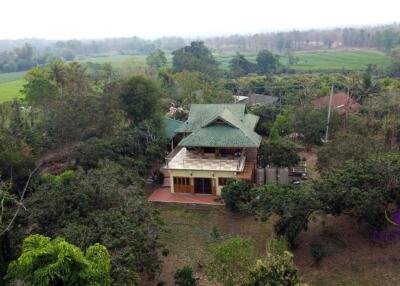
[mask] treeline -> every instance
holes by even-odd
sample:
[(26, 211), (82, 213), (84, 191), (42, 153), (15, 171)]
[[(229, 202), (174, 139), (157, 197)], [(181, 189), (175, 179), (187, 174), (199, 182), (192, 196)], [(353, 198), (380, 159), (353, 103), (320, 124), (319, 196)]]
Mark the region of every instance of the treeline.
[(263, 33), (251, 35), (234, 35), (226, 37), (220, 37), (208, 38), (204, 40), (207, 46), (215, 50), (231, 52), (252, 52), (264, 49), (273, 50), (281, 52), (304, 50), (310, 50), (336, 48), (373, 48), (388, 52), (400, 43), (400, 34), (398, 25), (383, 26), (360, 28), (340, 28), (329, 30), (318, 30), (314, 29), (305, 31), (296, 31), (273, 33)]

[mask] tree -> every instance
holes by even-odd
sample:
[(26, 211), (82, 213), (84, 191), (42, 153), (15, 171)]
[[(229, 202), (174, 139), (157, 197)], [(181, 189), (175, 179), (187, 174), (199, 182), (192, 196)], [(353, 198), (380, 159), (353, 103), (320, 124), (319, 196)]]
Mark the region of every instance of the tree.
[(300, 160), (294, 145), (290, 142), (284, 139), (276, 139), (278, 140), (273, 140), (269, 142), (263, 142), (260, 147), (258, 153), (261, 165), (261, 166), (265, 167), (268, 165), (280, 167), (296, 166)]
[(250, 241), (246, 239), (243, 239), (238, 236), (237, 237), (229, 239), (211, 247), (212, 260), (207, 266), (207, 274), (211, 279), (221, 283), (226, 286), (230, 286), (241, 285), (245, 280), (250, 268), (252, 261), (252, 251)]
[[(327, 113), (327, 109), (317, 109), (306, 107), (302, 108), (296, 109), (295, 114), (295, 119), (294, 128), (296, 132), (301, 134), (301, 137), (305, 145), (310, 146), (314, 144), (317, 145), (322, 145), (322, 139), (324, 136), (326, 131)], [(329, 129), (331, 134), (335, 132), (338, 126), (339, 120), (339, 116), (335, 111), (331, 111), (331, 117)]]
[(173, 52), (173, 72), (191, 71), (195, 71), (203, 73), (212, 78), (218, 75), (218, 63), (214, 58), (210, 50), (205, 46), (203, 42), (192, 42), (191, 44)]
[(257, 65), (259, 73), (263, 74), (270, 73), (274, 73), (277, 71), (279, 64), (279, 60), (278, 56), (272, 54), (270, 51), (266, 50), (261, 50), (257, 55), (256, 62), (257, 60)]
[(25, 98), (30, 104), (35, 105), (41, 105), (44, 110), (48, 101), (54, 99), (58, 95), (58, 91), (57, 87), (48, 77), (47, 72), (43, 69), (37, 67), (32, 69), (25, 74), (25, 79), (27, 83), (23, 85), (23, 89), (21, 91), (25, 96)]
[(290, 134), (293, 130), (293, 121), (294, 117), (292, 112), (288, 109), (285, 109), (281, 111), (281, 113), (276, 116), (275, 120), (271, 129), (270, 134), (271, 139), (279, 139), (279, 138)]
[(163, 51), (159, 49), (155, 49), (146, 57), (146, 61), (147, 65), (151, 68), (152, 67), (159, 68), (163, 67), (167, 65), (167, 59), (165, 55), (164, 51)]
[(56, 59), (52, 61), (47, 65), (48, 75), (51, 80), (53, 80), (59, 89), (61, 94), (64, 86), (66, 83), (66, 67), (65, 63), (61, 60), (60, 59)]
[(174, 91), (176, 98), (182, 107), (188, 108), (192, 103), (208, 103), (212, 101), (212, 87), (209, 81), (207, 80), (205, 75), (199, 72), (182, 71), (184, 72), (178, 72), (173, 75), (173, 81), (176, 92)]
[(279, 114), (279, 110), (273, 105), (257, 105), (249, 107), (249, 112), (250, 112), (260, 117), (260, 118), (256, 127), (256, 132), (260, 134), (261, 135), (269, 136), (277, 116)]
[(157, 83), (150, 79), (140, 76), (133, 76), (123, 82), (121, 88), (119, 95), (123, 104), (123, 107), (127, 114), (134, 124), (137, 124), (145, 120), (148, 120), (156, 122), (160, 122), (160, 103), (161, 91)]
[(111, 162), (101, 162), (97, 168), (86, 171), (79, 169), (71, 174), (53, 175), (44, 175), (36, 181), (35, 191), (26, 201), (26, 207), (30, 212), (26, 224), (34, 227), (30, 230), (50, 236), (62, 236), (68, 241), (84, 249), (97, 242), (107, 247), (111, 254), (111, 275), (113, 282), (117, 285), (137, 285), (140, 273), (145, 273), (151, 278), (160, 270), (160, 263), (157, 252), (159, 245), (158, 239), (161, 229), (161, 222), (158, 212), (147, 200), (142, 190), (143, 182), (138, 176), (132, 167), (127, 167)]
[(356, 160), (351, 160), (339, 167), (324, 174), (321, 181), (317, 182), (315, 187), (318, 198), (322, 203), (324, 212), (336, 216), (345, 213), (355, 217), (360, 220), (367, 223), (370, 228), (380, 230), (386, 226), (385, 212), (391, 205), (400, 206), (400, 182), (399, 178), (400, 170), (400, 154), (396, 153), (388, 153), (386, 154), (373, 155), (366, 159)]
[(256, 71), (256, 65), (252, 63), (247, 60), (244, 55), (240, 54), (241, 53), (236, 53), (236, 55), (230, 60), (229, 64), (230, 72), (234, 78), (243, 76)]
[(243, 180), (229, 180), (227, 185), (223, 187), (221, 196), (225, 203), (226, 207), (233, 211), (237, 211), (241, 210), (241, 206), (249, 202), (252, 198), (251, 190), (247, 183)]
[(79, 95), (88, 95), (92, 93), (92, 87), (89, 75), (86, 67), (81, 64), (77, 62), (72, 62), (65, 66), (65, 79), (63, 93), (65, 92), (68, 95), (74, 96)]
[(105, 247), (99, 244), (88, 247), (85, 254), (77, 247), (67, 242), (61, 238), (52, 239), (39, 235), (31, 235), (24, 240), (21, 256), (17, 260), (10, 263), (8, 270), (7, 279), (12, 280), (20, 280), (29, 285), (34, 285), (43, 286), (52, 285), (56, 286), (61, 285), (93, 285), (104, 286), (111, 285), (110, 272), (110, 257)]
[[(320, 172), (325, 173), (340, 166), (345, 162), (349, 160), (362, 160), (366, 159), (370, 156), (379, 152), (384, 151), (384, 139), (377, 136), (372, 136), (372, 134), (358, 134), (352, 130), (351, 132), (341, 133), (339, 134), (331, 141), (318, 148), (318, 157), (317, 166)], [(364, 126), (360, 126), (360, 130), (370, 130)]]
[(295, 246), (295, 239), (300, 232), (307, 229), (310, 217), (315, 211), (320, 210), (320, 203), (314, 190), (314, 189), (307, 185), (302, 187), (290, 186), (285, 186), (273, 184), (269, 184), (259, 188), (252, 190), (253, 196), (253, 200), (247, 204), (246, 209), (251, 212), (257, 215), (263, 220), (267, 220), (273, 213), (279, 216), (279, 220), (275, 224), (275, 233), (285, 237), (291, 246)]
[(188, 266), (186, 266), (184, 267), (176, 270), (175, 276), (174, 274), (175, 284), (177, 286), (195, 286), (199, 283), (198, 282), (199, 279), (194, 277), (192, 268)]

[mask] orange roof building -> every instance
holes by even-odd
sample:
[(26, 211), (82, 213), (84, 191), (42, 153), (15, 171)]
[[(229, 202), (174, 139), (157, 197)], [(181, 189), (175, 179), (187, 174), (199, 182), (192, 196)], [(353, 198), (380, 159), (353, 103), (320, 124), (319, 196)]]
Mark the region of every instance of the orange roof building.
[[(343, 92), (341, 92), (332, 96), (332, 109), (335, 110), (340, 113), (351, 112), (356, 112), (360, 109), (360, 104), (347, 94)], [(327, 107), (329, 104), (329, 97), (331, 96), (326, 96), (317, 99), (313, 101), (314, 106), (319, 108), (323, 107)]]

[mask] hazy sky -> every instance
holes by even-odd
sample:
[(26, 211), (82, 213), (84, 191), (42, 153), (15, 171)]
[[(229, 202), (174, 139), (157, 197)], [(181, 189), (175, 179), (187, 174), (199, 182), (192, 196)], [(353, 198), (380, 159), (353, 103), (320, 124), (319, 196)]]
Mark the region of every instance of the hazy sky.
[(148, 38), (152, 38), (164, 36), (176, 36), (191, 37), (278, 31), (297, 29), (342, 27), (350, 25), (354, 26), (400, 22), (400, 0), (255, 0), (97, 0), (0, 0), (0, 39), (13, 39), (27, 37), (35, 37), (51, 39), (90, 38), (137, 36)]

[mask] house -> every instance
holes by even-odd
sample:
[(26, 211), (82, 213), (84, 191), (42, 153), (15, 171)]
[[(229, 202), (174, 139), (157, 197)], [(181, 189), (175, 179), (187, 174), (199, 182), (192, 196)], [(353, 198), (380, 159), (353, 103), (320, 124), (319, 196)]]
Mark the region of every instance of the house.
[(259, 118), (254, 115), (245, 113), (245, 104), (192, 104), (187, 121), (182, 124), (175, 132), (177, 136), (183, 138), (167, 158), (165, 169), (169, 171), (171, 188), (171, 193), (191, 193), (220, 195), (223, 187), (229, 179), (234, 178), (246, 180), (250, 183), (254, 183), (254, 173), (256, 165), (257, 150), (262, 138), (254, 130)]
[(279, 99), (278, 97), (267, 95), (262, 94), (258, 94), (252, 93), (254, 94), (250, 94), (247, 96), (234, 96), (234, 99), (236, 103), (243, 103), (247, 105), (248, 106), (252, 106), (257, 104), (261, 104), (265, 105), (272, 104), (270, 105), (277, 103)]
[[(359, 110), (360, 106), (361, 105), (357, 102), (351, 97), (346, 93), (342, 92), (341, 92), (332, 96), (332, 110), (334, 110), (340, 113), (342, 113), (355, 112)], [(314, 106), (318, 108), (324, 107), (328, 107), (329, 103), (329, 100), (330, 96), (326, 96), (317, 99), (313, 101)]]

